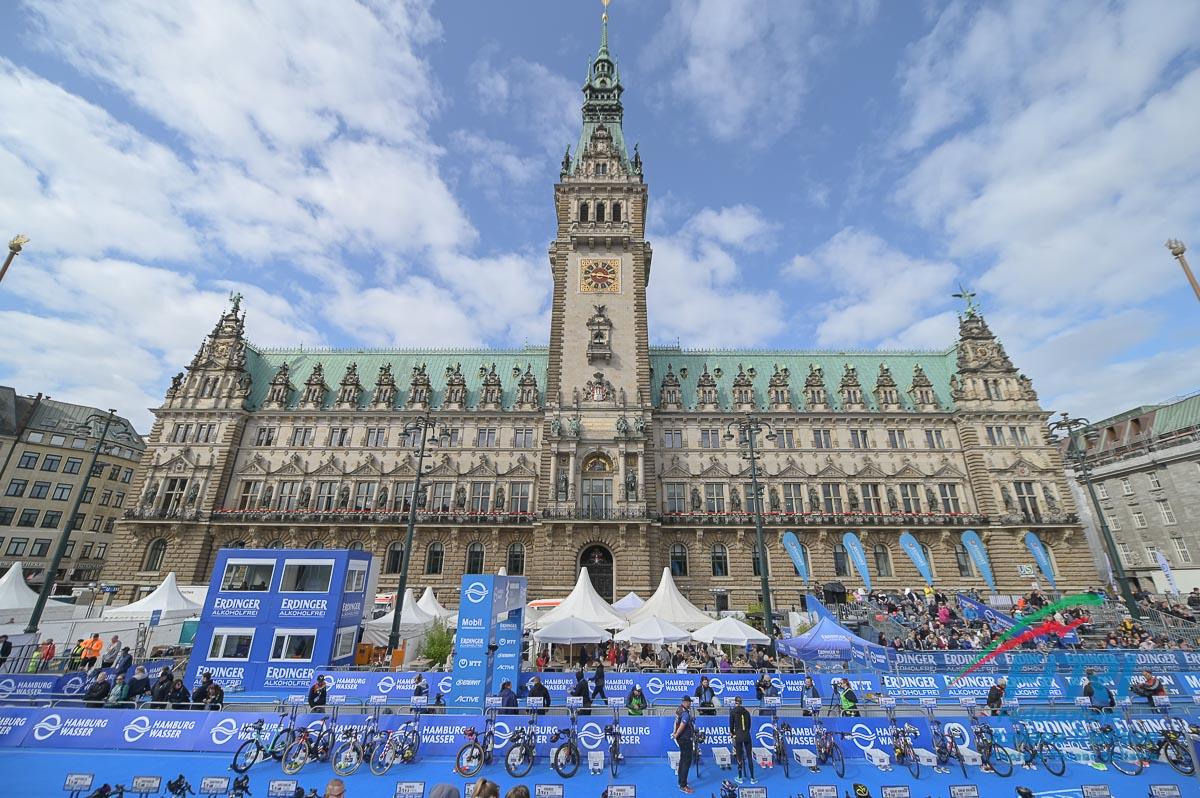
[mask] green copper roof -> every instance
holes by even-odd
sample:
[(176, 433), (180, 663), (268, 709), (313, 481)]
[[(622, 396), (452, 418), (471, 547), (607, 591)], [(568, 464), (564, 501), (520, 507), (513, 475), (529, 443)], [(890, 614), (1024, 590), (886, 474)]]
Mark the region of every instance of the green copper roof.
[(675, 347), (652, 347), (650, 353), (653, 372), (652, 385), (653, 400), (656, 406), (660, 403), (661, 383), (669, 364), (681, 384), (683, 407), (690, 409), (696, 406), (697, 382), (706, 367), (716, 381), (719, 406), (732, 409), (732, 383), (742, 367), (751, 378), (756, 403), (763, 408), (767, 406), (768, 383), (777, 366), (790, 370), (789, 389), (794, 407), (805, 408), (803, 391), (810, 364), (823, 369), (828, 405), (833, 409), (841, 409), (839, 388), (846, 363), (855, 367), (866, 407), (876, 411), (874, 392), (881, 362), (891, 370), (903, 408), (914, 409), (908, 392), (916, 365), (920, 365), (932, 384), (940, 405), (947, 410), (954, 408), (950, 393), (950, 378), (955, 371), (956, 348), (938, 352), (901, 351), (849, 352), (814, 351), (685, 350)]
[(272, 381), (281, 365), (286, 363), (290, 370), (289, 380), (293, 387), (289, 400), (289, 407), (296, 407), (306, 381), (317, 363), (322, 363), (327, 386), (325, 408), (332, 407), (349, 363), (356, 363), (362, 389), (359, 407), (370, 407), (380, 366), (390, 364), (397, 390), (396, 407), (405, 407), (410, 394), (413, 369), (424, 363), (431, 387), (433, 408), (440, 406), (444, 399), (447, 368), (461, 367), (467, 390), (467, 407), (476, 407), (483, 375), (494, 364), (503, 388), (502, 406), (507, 409), (514, 405), (518, 384), (514, 371), (519, 368), (521, 374), (530, 366), (538, 382), (539, 393), (544, 396), (547, 353), (546, 347), (528, 347), (517, 350), (342, 350), (262, 349), (247, 345), (246, 366), (252, 377), (252, 386), (247, 408), (254, 410), (261, 408)]
[(1200, 393), (1177, 402), (1159, 407), (1155, 415), (1152, 427), (1152, 431), (1155, 436), (1162, 435), (1200, 425)]
[(625, 167), (629, 169), (629, 157), (623, 134), (623, 107), (620, 99), (623, 90), (617, 65), (610, 55), (608, 46), (607, 17), (605, 13), (602, 22), (601, 43), (597, 54), (590, 64), (582, 90), (585, 98), (582, 110), (583, 125), (573, 158), (572, 169), (578, 165), (578, 160), (590, 141), (597, 127), (604, 125), (610, 134)]

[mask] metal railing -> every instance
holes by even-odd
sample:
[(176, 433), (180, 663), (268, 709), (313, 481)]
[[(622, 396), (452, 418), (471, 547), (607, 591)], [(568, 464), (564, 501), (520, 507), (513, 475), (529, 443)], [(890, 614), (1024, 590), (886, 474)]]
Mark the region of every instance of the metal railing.
[[(955, 513), (905, 513), (901, 512), (875, 513), (852, 512), (846, 513), (763, 511), (763, 524), (771, 526), (971, 526), (987, 525), (990, 521), (988, 516), (977, 514)], [(747, 510), (713, 512), (691, 511), (662, 513), (659, 519), (665, 525), (749, 525), (754, 523), (754, 512)]]

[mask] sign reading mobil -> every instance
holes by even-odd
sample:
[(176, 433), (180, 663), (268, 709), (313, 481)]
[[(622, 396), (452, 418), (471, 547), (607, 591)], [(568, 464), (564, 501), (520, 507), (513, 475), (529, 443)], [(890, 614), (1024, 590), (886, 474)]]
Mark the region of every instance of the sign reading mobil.
[(484, 697), (491, 694), (491, 649), (496, 633), (494, 601), (497, 587), (506, 588), (507, 577), (478, 574), (467, 574), (462, 577), (460, 594), (462, 598), (459, 609), (451, 694), (447, 704), (454, 708), (482, 709)]

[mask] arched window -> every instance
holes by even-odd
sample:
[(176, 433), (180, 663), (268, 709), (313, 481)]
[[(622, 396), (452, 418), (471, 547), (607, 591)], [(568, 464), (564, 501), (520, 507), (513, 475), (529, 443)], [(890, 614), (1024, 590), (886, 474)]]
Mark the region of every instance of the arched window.
[(622, 214), (621, 211), (622, 205), (618, 202), (613, 202), (611, 211), (612, 221), (616, 223), (620, 222)]
[(399, 574), (402, 568), (403, 563), (404, 545), (399, 541), (393, 541), (388, 547), (385, 554), (384, 569), (384, 573), (389, 574)]
[(242, 540), (236, 540), (228, 543), (223, 547), (227, 548), (246, 548), (246, 541)]
[(283, 548), (283, 543), (281, 539), (274, 539), (267, 543), (265, 548), (270, 549), (279, 549)]
[(602, 202), (597, 202), (595, 210), (595, 221), (602, 224), (605, 220), (605, 204)]
[(347, 547), (348, 550), (355, 551), (360, 551), (364, 550), (364, 544), (360, 541), (355, 540), (351, 542)]
[(844, 547), (841, 543), (834, 543), (833, 548), (834, 570), (835, 576), (841, 577), (845, 577), (849, 576), (849, 567), (847, 553)]
[[(807, 545), (801, 544), (800, 548), (801, 552), (801, 556), (807, 573), (810, 580), (812, 579), (813, 573), (809, 552)], [(795, 576), (799, 577), (800, 573), (793, 562), (793, 571)]]
[(955, 544), (955, 555), (957, 568), (959, 576), (963, 578), (969, 578), (977, 576), (974, 565), (967, 549), (962, 543)]
[(579, 213), (578, 218), (580, 222), (589, 222), (589, 207), (587, 202), (582, 202), (579, 206)]
[(444, 552), (444, 546), (439, 542), (432, 542), (427, 548), (425, 564), (425, 573), (431, 575), (439, 575), (443, 572)]
[(485, 550), (483, 544), (478, 542), (473, 542), (467, 547), (466, 569), (466, 573), (471, 574), (483, 574), (484, 568)]
[(930, 549), (924, 544), (920, 544), (921, 550), (928, 564), (931, 577), (935, 579), (937, 578), (937, 570)]
[(160, 538), (153, 541), (148, 545), (143, 562), (143, 571), (157, 571), (161, 569), (167, 549), (167, 540)]
[(506, 562), (506, 569), (509, 576), (519, 576), (524, 574), (525, 564), (525, 546), (521, 543), (513, 543), (508, 548)]
[(879, 577), (889, 577), (893, 576), (892, 563), (890, 551), (886, 545), (880, 544), (876, 544), (873, 551), (876, 571)]
[[(757, 545), (753, 549), (753, 555), (752, 565), (753, 575), (757, 577), (761, 577), (761, 572), (759, 552)], [(766, 547), (767, 571), (767, 576), (770, 577), (770, 564), (769, 560), (770, 552), (770, 548)]]
[(711, 563), (712, 575), (715, 577), (724, 577), (729, 576), (728, 550), (723, 544), (716, 544), (712, 547), (711, 554)]
[(688, 555), (686, 546), (677, 543), (673, 545), (670, 550), (670, 567), (672, 576), (688, 576)]
[(312, 540), (307, 546), (307, 548), (315, 550), (320, 549), (324, 549), (325, 547), (323, 542), (318, 540)]

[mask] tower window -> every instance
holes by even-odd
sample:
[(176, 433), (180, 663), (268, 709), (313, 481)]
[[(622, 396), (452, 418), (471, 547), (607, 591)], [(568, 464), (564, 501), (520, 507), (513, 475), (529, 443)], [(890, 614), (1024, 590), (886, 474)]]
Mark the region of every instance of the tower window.
[(602, 202), (597, 202), (595, 212), (595, 221), (602, 224), (605, 220), (605, 204)]
[(579, 210), (579, 218), (578, 216), (580, 222), (588, 222), (589, 218), (589, 208), (588, 203), (584, 202), (585, 203), (580, 203)]
[(621, 222), (621, 203), (613, 203), (611, 213), (612, 220), (614, 223)]
[[(595, 163), (595, 174), (598, 176), (603, 176), (607, 175), (607, 163), (605, 162)], [(599, 217), (597, 220), (600, 221)]]

